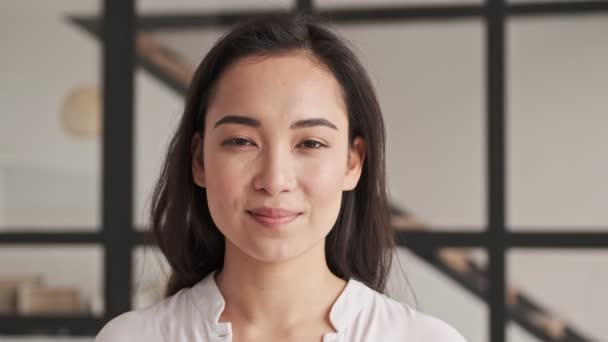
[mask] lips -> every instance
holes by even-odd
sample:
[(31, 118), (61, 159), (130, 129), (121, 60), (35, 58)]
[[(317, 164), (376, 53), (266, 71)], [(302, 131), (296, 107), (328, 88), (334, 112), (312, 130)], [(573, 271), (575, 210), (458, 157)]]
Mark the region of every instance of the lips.
[(279, 208), (261, 207), (248, 211), (252, 214), (272, 218), (283, 218), (297, 216), (300, 212)]
[(277, 229), (277, 228), (285, 225), (295, 220), (302, 213), (295, 211), (279, 208), (262, 207), (251, 210), (247, 210), (247, 213), (255, 220), (259, 223), (269, 228)]

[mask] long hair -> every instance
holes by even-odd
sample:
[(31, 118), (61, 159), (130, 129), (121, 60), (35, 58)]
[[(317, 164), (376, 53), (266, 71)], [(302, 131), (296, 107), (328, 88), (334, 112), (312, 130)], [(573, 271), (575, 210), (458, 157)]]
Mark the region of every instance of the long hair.
[(190, 287), (214, 271), (223, 268), (225, 239), (214, 223), (209, 211), (205, 189), (193, 183), (191, 142), (195, 133), (204, 134), (205, 115), (216, 84), (223, 72), (236, 61), (248, 56), (269, 56), (285, 54), (297, 50), (303, 50), (329, 69), (340, 85), (347, 109), (349, 126), (348, 140), (350, 145), (358, 135), (366, 141), (365, 157), (359, 182), (353, 190), (343, 192), (339, 215), (326, 239), (325, 252), (327, 264), (332, 273), (343, 279), (355, 278), (379, 292), (384, 292), (395, 246), (389, 219), (385, 178), (385, 131), (381, 111), (372, 85), (366, 72), (355, 55), (339, 37), (316, 23), (309, 15), (280, 14), (256, 18), (234, 29), (217, 42), (198, 66), (187, 92), (183, 116), (170, 142), (159, 179), (152, 195), (151, 226), (157, 243), (172, 269), (166, 295), (171, 296), (183, 288)]

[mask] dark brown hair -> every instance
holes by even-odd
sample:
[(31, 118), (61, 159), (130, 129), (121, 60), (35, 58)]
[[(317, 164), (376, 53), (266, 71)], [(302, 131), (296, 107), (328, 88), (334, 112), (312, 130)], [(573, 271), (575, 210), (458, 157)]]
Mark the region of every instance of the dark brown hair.
[(341, 207), (337, 220), (326, 238), (325, 254), (329, 269), (337, 276), (346, 280), (352, 277), (380, 292), (384, 292), (395, 246), (389, 219), (385, 179), (385, 131), (381, 111), (372, 85), (366, 72), (353, 52), (336, 35), (316, 24), (313, 18), (304, 15), (280, 14), (255, 19), (234, 29), (216, 43), (197, 68), (187, 93), (184, 112), (178, 127), (171, 140), (158, 182), (153, 193), (151, 211), (151, 225), (157, 244), (171, 266), (171, 274), (166, 295), (173, 295), (181, 289), (192, 286), (212, 272), (223, 267), (225, 239), (213, 221), (208, 208), (206, 190), (193, 183), (191, 141), (196, 132), (203, 134), (206, 111), (215, 86), (222, 73), (237, 60), (249, 56), (272, 56), (303, 50), (331, 71), (341, 87), (348, 114), (349, 130), (348, 138), (350, 144), (358, 135), (366, 141), (366, 151), (361, 177), (355, 189), (343, 192)]

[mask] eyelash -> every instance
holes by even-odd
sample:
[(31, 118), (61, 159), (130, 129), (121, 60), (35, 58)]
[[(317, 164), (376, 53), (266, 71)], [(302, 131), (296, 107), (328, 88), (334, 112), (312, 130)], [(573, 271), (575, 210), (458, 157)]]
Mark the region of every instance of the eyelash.
[[(223, 145), (230, 146), (245, 146), (245, 144), (241, 144), (244, 142), (253, 145), (248, 139), (242, 138), (233, 138), (225, 141), (224, 141)], [(237, 143), (237, 142), (241, 142), (242, 143)]]
[[(228, 146), (243, 146), (254, 145), (251, 141), (245, 138), (234, 138), (224, 141), (223, 145)], [(316, 144), (317, 147), (307, 147), (310, 149), (319, 149), (328, 146), (316, 140), (307, 139), (300, 143), (301, 144), (308, 143), (312, 143)]]

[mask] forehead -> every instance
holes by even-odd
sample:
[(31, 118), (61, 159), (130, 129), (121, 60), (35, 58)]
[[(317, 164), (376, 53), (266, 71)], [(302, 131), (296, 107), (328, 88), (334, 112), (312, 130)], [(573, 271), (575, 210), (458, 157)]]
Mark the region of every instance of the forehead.
[(263, 123), (267, 121), (274, 123), (312, 117), (323, 117), (328, 119), (338, 126), (347, 127), (347, 120), (346, 109), (339, 84), (329, 69), (305, 53), (299, 52), (276, 56), (253, 56), (240, 59), (227, 69), (217, 82), (214, 94), (209, 104), (206, 122), (215, 122), (223, 116), (232, 114), (252, 116), (257, 118)]

